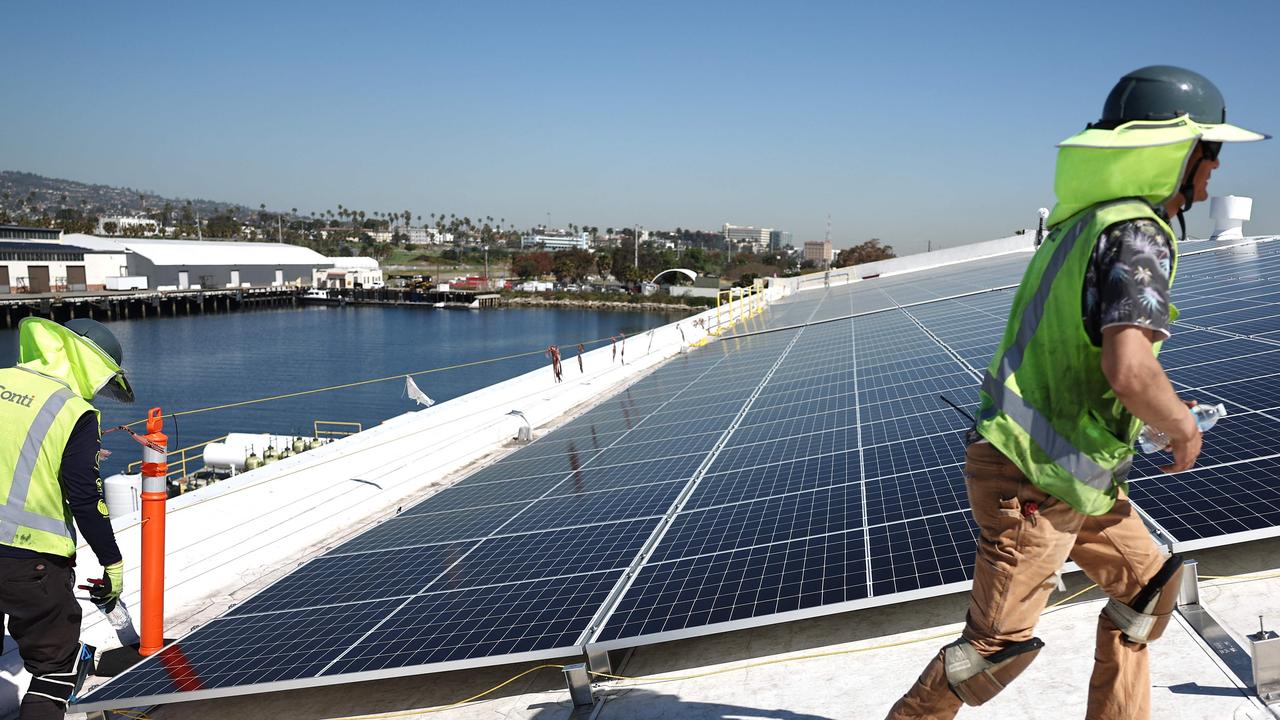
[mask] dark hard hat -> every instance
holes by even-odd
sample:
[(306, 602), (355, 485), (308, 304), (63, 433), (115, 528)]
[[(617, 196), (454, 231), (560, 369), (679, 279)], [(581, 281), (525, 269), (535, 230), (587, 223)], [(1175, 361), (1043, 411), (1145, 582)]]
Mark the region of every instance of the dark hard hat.
[(1187, 114), (1197, 123), (1217, 124), (1225, 123), (1225, 102), (1219, 89), (1207, 78), (1191, 70), (1168, 65), (1153, 65), (1128, 73), (1113, 87), (1106, 100), (1099, 125), (1113, 127), (1122, 123), (1137, 120), (1170, 120)]
[(86, 318), (68, 320), (63, 326), (75, 333), (89, 340), (113, 360), (117, 366), (123, 366), (123, 349), (113, 333), (102, 324), (94, 320)]
[(111, 359), (117, 367), (115, 376), (97, 392), (105, 392), (120, 402), (131, 403), (134, 399), (134, 392), (121, 368), (124, 357), (123, 349), (114, 334), (99, 322), (86, 318), (68, 320), (63, 326), (88, 341)]

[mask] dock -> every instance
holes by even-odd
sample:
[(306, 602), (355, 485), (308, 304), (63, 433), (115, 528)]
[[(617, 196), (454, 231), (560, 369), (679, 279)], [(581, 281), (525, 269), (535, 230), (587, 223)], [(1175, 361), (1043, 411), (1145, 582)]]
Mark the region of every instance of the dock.
[(275, 287), (173, 290), (109, 291), (96, 291), (41, 293), (0, 296), (0, 327), (13, 328), (24, 318), (34, 316), (61, 322), (76, 318), (89, 318), (101, 321), (154, 317), (222, 313), (269, 307), (297, 307), (299, 288), (290, 287)]
[[(442, 308), (494, 308), (502, 305), (502, 298), (499, 294), (465, 290), (424, 290), (389, 288), (356, 288), (352, 289), (329, 290), (327, 299), (318, 299), (319, 303), (328, 304), (377, 305), (386, 306), (412, 306)], [(309, 297), (309, 302), (317, 301)]]

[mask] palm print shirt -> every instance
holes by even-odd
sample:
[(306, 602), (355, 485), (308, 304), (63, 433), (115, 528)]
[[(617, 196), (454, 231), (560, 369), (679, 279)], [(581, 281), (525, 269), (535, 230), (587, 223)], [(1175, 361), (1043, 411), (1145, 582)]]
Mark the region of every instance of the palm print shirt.
[(1133, 325), (1156, 331), (1169, 337), (1169, 273), (1173, 258), (1171, 239), (1153, 220), (1136, 219), (1113, 224), (1100, 234), (1086, 273), (1083, 292), (1083, 319), (1086, 332), (1094, 346), (1101, 346), (1103, 329), (1116, 325)]

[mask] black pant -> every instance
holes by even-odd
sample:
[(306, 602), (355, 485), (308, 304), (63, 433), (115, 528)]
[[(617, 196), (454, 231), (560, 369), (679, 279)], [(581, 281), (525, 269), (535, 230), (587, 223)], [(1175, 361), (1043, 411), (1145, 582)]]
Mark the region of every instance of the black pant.
[[(7, 617), (8, 630), (18, 647), (26, 669), (34, 676), (71, 672), (78, 653), (82, 611), (73, 594), (74, 572), (68, 559), (43, 556), (26, 559), (0, 557), (0, 613)], [(22, 700), (20, 720), (62, 719), (65, 715), (65, 707), (43, 696), (27, 694)]]

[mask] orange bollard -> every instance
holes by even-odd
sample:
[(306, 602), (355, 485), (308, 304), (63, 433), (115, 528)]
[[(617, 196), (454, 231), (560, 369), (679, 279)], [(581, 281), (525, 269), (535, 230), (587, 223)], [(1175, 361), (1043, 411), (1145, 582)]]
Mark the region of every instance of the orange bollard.
[(152, 408), (148, 413), (142, 465), (142, 519), (141, 568), (142, 582), (140, 643), (139, 652), (143, 657), (158, 652), (163, 646), (164, 586), (167, 454), (167, 437), (162, 431), (163, 417), (160, 408)]

